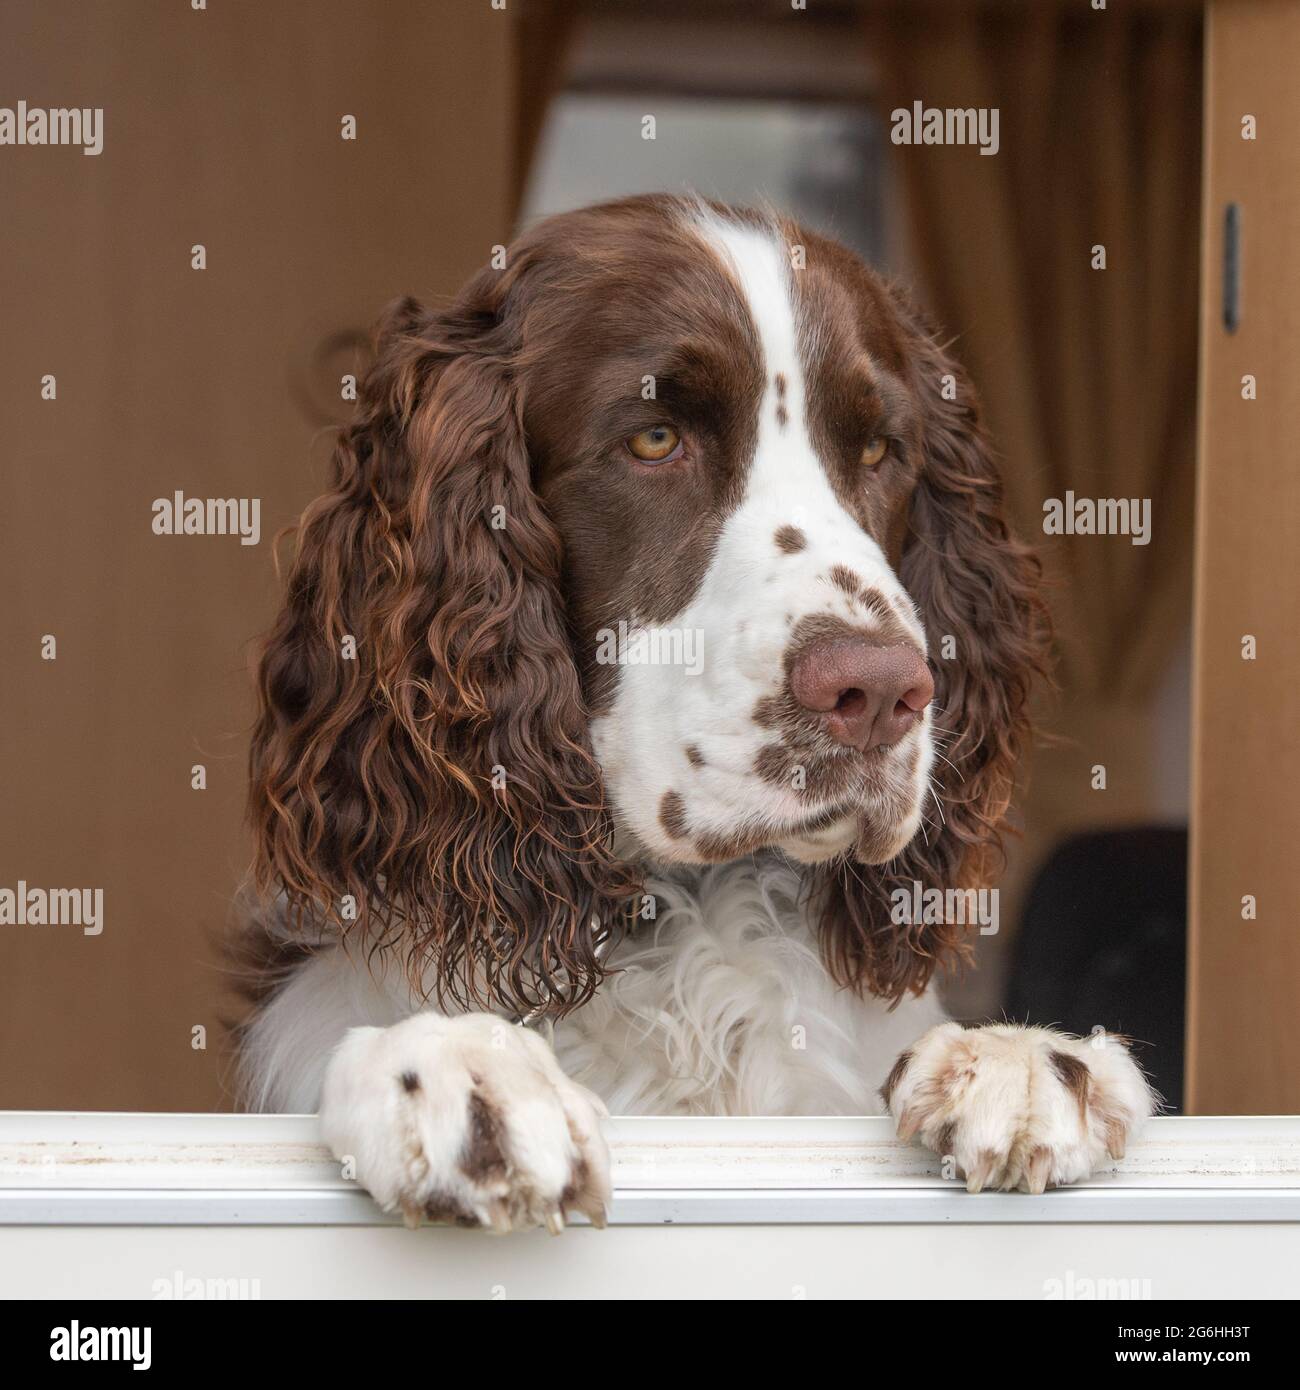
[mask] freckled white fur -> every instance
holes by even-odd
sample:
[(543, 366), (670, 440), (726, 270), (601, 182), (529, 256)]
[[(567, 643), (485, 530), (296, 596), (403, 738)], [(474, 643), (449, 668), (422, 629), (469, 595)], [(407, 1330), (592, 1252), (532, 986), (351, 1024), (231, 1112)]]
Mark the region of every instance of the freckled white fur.
[[(338, 1047), (327, 1070), (320, 1105), (321, 1131), (326, 1142), (386, 1210), (402, 1209), (409, 1224), (418, 1224), (430, 1203), (440, 1218), (460, 1216), (499, 1231), (545, 1224), (562, 1229), (561, 1201), (563, 1197), (598, 1218), (609, 1193), (608, 1153), (599, 1129), (599, 1103), (562, 1074), (546, 1042), (526, 1029), (480, 1012), (449, 1018), (426, 1010), (388, 1028), (352, 1027)], [(508, 1165), (486, 1170), (465, 1161), (473, 1145), (470, 1094), (491, 1110), (494, 1148), (508, 1157)]]
[[(783, 677), (782, 657), (793, 626), (811, 614), (830, 614), (861, 625), (865, 616), (829, 578), (833, 565), (844, 565), (887, 600), (922, 651), (926, 638), (915, 609), (880, 548), (839, 502), (809, 436), (788, 249), (772, 234), (701, 213), (696, 231), (731, 274), (747, 303), (763, 349), (765, 388), (758, 409), (758, 441), (740, 506), (725, 520), (709, 567), (693, 599), (665, 628), (703, 633), (703, 670), (697, 675), (672, 664), (623, 667), (612, 709), (592, 723), (592, 739), (611, 797), (627, 829), (657, 862), (690, 860), (691, 842), (672, 839), (658, 818), (664, 792), (682, 796), (691, 838), (707, 831), (729, 836), (744, 827), (776, 827), (807, 819), (818, 809), (802, 791), (763, 784), (754, 772), (755, 756), (774, 737), (751, 718), (760, 698), (777, 692)], [(928, 710), (911, 735), (922, 744), (913, 782), (915, 812), (902, 832), (908, 839), (918, 826), (933, 756)], [(855, 827), (849, 820), (812, 842), (784, 843), (790, 853), (814, 860), (848, 848)], [(778, 528), (796, 525), (808, 539), (803, 551), (785, 555), (774, 543)], [(786, 426), (777, 423), (777, 374), (785, 379)], [(701, 752), (705, 766), (693, 768), (684, 751), (691, 744)]]
[(602, 1096), (616, 1113), (739, 1114), (864, 1114), (882, 1110), (878, 1091), (899, 1051), (944, 1014), (934, 994), (905, 999), (892, 1013), (881, 999), (859, 997), (833, 984), (818, 955), (817, 944), (798, 905), (800, 877), (792, 866), (767, 857), (709, 869), (690, 883), (652, 880), (660, 913), (611, 957), (617, 970), (591, 1002), (555, 1028), (555, 1049), (566, 1071)]
[[(890, 1109), (898, 1121), (900, 1136), (918, 1135), (927, 1147), (951, 1154), (972, 1192), (988, 1187), (1042, 1191), (1045, 1186), (1077, 1182), (1123, 1154), (1123, 1144), (1155, 1109), (1155, 1096), (1123, 1044), (1102, 1032), (1084, 1041), (1047, 1028), (998, 1025), (968, 1030), (950, 1021), (934, 1028), (912, 1046), (910, 1059), (890, 1097)], [(1084, 1111), (1052, 1063), (1052, 1053), (1063, 1053), (1082, 1062), (1090, 1072), (1088, 1105)]]

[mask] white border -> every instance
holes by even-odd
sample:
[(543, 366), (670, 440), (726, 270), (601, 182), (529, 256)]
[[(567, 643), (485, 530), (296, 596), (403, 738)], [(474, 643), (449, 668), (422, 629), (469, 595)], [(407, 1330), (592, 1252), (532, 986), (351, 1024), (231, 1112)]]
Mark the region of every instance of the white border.
[[(611, 1224), (983, 1224), (1123, 1222), (1300, 1222), (1300, 1117), (1171, 1117), (1154, 1120), (1126, 1158), (1082, 1185), (1034, 1196), (1020, 1193), (967, 1195), (960, 1183), (943, 1177), (936, 1157), (894, 1138), (891, 1121), (881, 1118), (702, 1118), (618, 1117), (605, 1123), (615, 1167)], [(315, 1117), (0, 1111), (0, 1225), (386, 1225), (393, 1221), (350, 1181), (318, 1141)]]

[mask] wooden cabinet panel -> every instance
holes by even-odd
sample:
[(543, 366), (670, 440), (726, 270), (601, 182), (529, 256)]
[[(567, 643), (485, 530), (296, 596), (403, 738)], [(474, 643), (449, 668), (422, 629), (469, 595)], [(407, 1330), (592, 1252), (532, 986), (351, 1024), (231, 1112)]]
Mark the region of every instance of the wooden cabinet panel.
[[(1300, 414), (1300, 103), (1300, 5), (1281, 0), (1221, 0), (1207, 16), (1206, 136), (1193, 756), (1187, 1097), (1193, 1113), (1300, 1112), (1300, 663), (1300, 464), (1295, 423)], [(1235, 203), (1239, 219), (1240, 322), (1234, 332), (1225, 325), (1223, 299), (1226, 209)], [(1254, 117), (1254, 139), (1243, 139), (1243, 119)], [(1255, 659), (1243, 659), (1243, 641), (1255, 639)], [(1243, 916), (1243, 898), (1255, 901), (1254, 920)]]

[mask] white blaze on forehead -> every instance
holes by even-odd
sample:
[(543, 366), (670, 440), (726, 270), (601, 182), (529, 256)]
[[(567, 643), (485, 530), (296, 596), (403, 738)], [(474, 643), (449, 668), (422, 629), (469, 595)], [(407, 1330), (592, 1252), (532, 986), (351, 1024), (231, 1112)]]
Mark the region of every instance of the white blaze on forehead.
[[(817, 462), (806, 432), (804, 377), (798, 349), (798, 333), (789, 249), (773, 229), (742, 225), (705, 213), (696, 224), (699, 231), (730, 272), (749, 310), (763, 353), (764, 381), (754, 470), (768, 473), (771, 464), (781, 457)], [(783, 428), (777, 419), (777, 405), (783, 405), (788, 421)], [(784, 380), (784, 393), (778, 392), (777, 378)], [(761, 486), (768, 478), (754, 479)], [(772, 448), (780, 441), (785, 447)]]

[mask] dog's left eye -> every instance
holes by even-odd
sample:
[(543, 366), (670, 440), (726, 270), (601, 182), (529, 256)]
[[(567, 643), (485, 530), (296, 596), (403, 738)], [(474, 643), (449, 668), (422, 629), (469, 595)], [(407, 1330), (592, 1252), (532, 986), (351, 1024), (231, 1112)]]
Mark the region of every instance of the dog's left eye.
[(682, 445), (680, 437), (669, 425), (659, 425), (642, 431), (626, 440), (625, 445), (634, 457), (643, 462), (652, 463), (668, 462), (680, 456)]
[(882, 436), (870, 438), (862, 449), (861, 462), (866, 467), (876, 467), (883, 459), (888, 449), (889, 440)]

